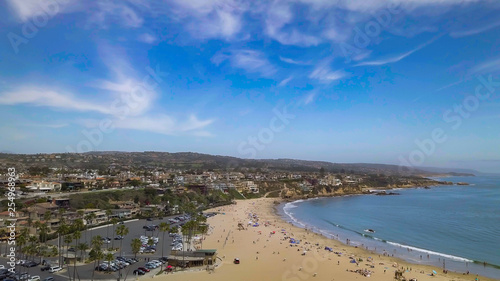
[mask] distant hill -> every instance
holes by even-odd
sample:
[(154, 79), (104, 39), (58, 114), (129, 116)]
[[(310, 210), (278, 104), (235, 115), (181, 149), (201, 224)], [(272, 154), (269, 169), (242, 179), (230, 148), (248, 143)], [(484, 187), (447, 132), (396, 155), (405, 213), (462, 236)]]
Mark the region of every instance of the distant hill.
[(234, 170), (257, 169), (305, 172), (316, 172), (323, 168), (326, 172), (341, 173), (404, 175), (433, 176), (452, 175), (460, 175), (464, 174), (462, 169), (452, 170), (436, 168), (421, 168), (415, 169), (394, 165), (363, 163), (335, 163), (323, 161), (312, 161), (292, 159), (243, 159), (234, 157), (187, 152), (174, 153), (149, 151), (143, 152), (130, 152), (104, 151), (102, 152), (92, 152), (80, 154), (72, 153), (38, 154), (14, 154), (0, 153), (0, 166), (5, 167), (12, 165), (19, 167), (41, 166), (52, 167), (62, 167), (88, 169), (99, 169), (106, 170), (110, 168), (122, 169), (135, 168), (158, 168), (188, 170), (205, 170), (209, 169), (218, 170)]
[(482, 173), (479, 173), (481, 172), (475, 170), (469, 169), (462, 169), (458, 168), (454, 169), (446, 168), (426, 167), (417, 167), (421, 170), (433, 173), (446, 174), (452, 176), (474, 176)]

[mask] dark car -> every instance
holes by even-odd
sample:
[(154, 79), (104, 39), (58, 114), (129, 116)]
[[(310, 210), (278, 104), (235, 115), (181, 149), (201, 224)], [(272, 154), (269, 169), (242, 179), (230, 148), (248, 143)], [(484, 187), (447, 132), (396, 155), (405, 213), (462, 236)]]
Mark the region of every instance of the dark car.
[(29, 261), (25, 263), (24, 262), (23, 266), (28, 267), (34, 267), (38, 265), (39, 263), (33, 261)]
[(145, 275), (146, 272), (143, 271), (139, 269), (137, 269), (133, 271), (133, 274), (136, 275)]
[(100, 265), (100, 266), (95, 267), (95, 271), (105, 271), (109, 268), (106, 266), (104, 266)]
[(150, 272), (150, 270), (144, 267), (139, 267), (138, 269), (143, 271), (146, 272)]
[(152, 221), (152, 218), (147, 218), (147, 221)]
[(46, 265), (41, 267), (41, 269), (40, 267), (41, 271), (46, 271), (50, 269), (51, 267), (51, 265), (50, 264), (46, 264)]

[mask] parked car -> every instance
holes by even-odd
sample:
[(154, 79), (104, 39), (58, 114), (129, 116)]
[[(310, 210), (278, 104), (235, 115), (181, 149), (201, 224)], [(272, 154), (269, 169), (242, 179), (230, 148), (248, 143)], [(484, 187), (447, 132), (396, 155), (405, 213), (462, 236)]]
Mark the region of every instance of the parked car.
[(21, 280), (28, 280), (30, 277), (31, 276), (26, 273), (18, 273), (20, 274), (16, 274), (14, 277), (13, 275), (14, 279)]
[(149, 271), (151, 270), (144, 267), (141, 267), (137, 268), (147, 273), (147, 272), (151, 272)]
[(95, 271), (106, 271), (108, 270), (108, 266), (104, 265), (100, 265), (95, 267)]
[(45, 271), (50, 269), (51, 267), (51, 265), (50, 264), (46, 264), (46, 265), (41, 267), (41, 269), (40, 267), (41, 271)]
[(137, 269), (133, 271), (133, 274), (136, 275), (145, 275), (146, 272), (143, 271), (139, 269)]
[(62, 270), (63, 269), (59, 266), (54, 266), (50, 268), (49, 271), (50, 273), (54, 273)]
[(151, 260), (153, 261), (149, 261), (154, 264), (158, 267), (159, 267), (163, 264), (159, 261), (157, 260)]
[(52, 276), (48, 276), (50, 277), (46, 277), (45, 279), (42, 280), (45, 281), (55, 281), (55, 280)]
[(34, 276), (30, 276), (32, 277), (28, 278), (28, 281), (39, 281), (41, 279), (40, 276), (36, 276), (38, 275)]

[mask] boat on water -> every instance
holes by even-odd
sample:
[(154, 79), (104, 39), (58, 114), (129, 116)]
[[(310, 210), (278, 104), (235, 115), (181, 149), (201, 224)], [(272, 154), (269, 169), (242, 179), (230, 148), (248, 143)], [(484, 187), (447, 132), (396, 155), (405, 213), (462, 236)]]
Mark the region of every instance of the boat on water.
[(366, 229), (363, 231), (370, 233), (374, 233), (376, 232), (372, 229)]

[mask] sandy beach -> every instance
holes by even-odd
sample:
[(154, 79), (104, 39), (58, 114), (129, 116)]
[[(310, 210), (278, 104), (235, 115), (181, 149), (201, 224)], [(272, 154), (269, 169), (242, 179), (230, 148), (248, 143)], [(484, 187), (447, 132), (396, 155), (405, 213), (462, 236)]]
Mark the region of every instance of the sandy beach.
[[(203, 249), (217, 249), (219, 258), (218, 265), (214, 271), (208, 272), (203, 268), (194, 268), (187, 271), (155, 276), (155, 279), (166, 280), (278, 280), (289, 281), (312, 280), (366, 280), (383, 281), (394, 280), (394, 273), (397, 268), (405, 270), (404, 277), (408, 280), (415, 278), (420, 281), (431, 280), (474, 280), (478, 279), (484, 281), (493, 279), (472, 275), (466, 275), (450, 272), (443, 274), (441, 268), (411, 264), (395, 258), (384, 256), (358, 248), (348, 246), (340, 242), (292, 225), (282, 220), (274, 211), (274, 199), (263, 198), (250, 200), (237, 201), (238, 204), (212, 209), (222, 213), (207, 220), (210, 225), (209, 234), (203, 242)], [(249, 213), (257, 215), (259, 226), (255, 227), (249, 225)], [(301, 241), (291, 247), (290, 237)], [(238, 230), (238, 223), (242, 223), (246, 230)], [(233, 264), (235, 258), (240, 258), (240, 264)], [(433, 269), (437, 272), (436, 276), (431, 276)], [(352, 263), (351, 259), (355, 259), (358, 263)], [(324, 249), (329, 246), (333, 251)]]

